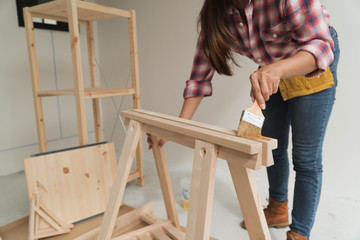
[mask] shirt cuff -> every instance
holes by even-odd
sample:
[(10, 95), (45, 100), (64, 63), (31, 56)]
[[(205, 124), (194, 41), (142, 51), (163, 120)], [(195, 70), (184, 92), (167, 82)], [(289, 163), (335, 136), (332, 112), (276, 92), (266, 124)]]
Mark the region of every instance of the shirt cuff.
[(212, 94), (212, 86), (211, 81), (203, 81), (189, 80), (187, 81), (186, 82), (186, 86), (184, 90), (183, 96), (186, 100), (186, 98), (202, 96), (206, 97), (207, 96), (211, 96)]

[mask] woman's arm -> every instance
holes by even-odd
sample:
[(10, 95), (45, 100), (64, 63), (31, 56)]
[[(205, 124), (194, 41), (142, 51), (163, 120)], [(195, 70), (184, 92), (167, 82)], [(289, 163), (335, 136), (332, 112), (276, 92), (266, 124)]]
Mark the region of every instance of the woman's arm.
[(262, 109), (266, 108), (265, 101), (267, 101), (271, 95), (276, 93), (279, 85), (280, 79), (284, 78), (288, 78), (298, 76), (302, 76), (314, 71), (318, 68), (315, 57), (309, 52), (305, 51), (300, 51), (292, 56), (288, 58), (262, 67), (250, 75), (250, 80), (252, 87), (250, 95), (251, 95), (253, 101), (256, 100)]
[(203, 96), (200, 96), (196, 97), (186, 98), (184, 101), (181, 112), (179, 116), (181, 118), (187, 119), (191, 119), (196, 110), (203, 98)]

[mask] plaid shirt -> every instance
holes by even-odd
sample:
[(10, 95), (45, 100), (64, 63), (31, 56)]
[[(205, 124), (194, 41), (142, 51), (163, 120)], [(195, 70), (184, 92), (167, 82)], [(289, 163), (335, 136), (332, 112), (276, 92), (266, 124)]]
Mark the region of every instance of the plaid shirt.
[[(302, 50), (312, 53), (316, 60), (318, 69), (306, 76), (318, 75), (325, 71), (333, 59), (333, 42), (329, 30), (329, 15), (324, 7), (323, 8), (318, 0), (281, 0), (277, 1), (271, 0), (250, 0), (249, 4), (246, 6), (245, 11), (247, 18), (247, 25), (244, 21), (236, 8), (229, 4), (226, 10), (229, 17), (228, 25), (236, 41), (228, 40), (233, 51), (248, 57), (261, 66), (267, 65), (272, 63), (289, 57)], [(212, 88), (211, 81), (215, 71), (212, 67), (202, 48), (202, 40), (200, 36), (197, 45), (190, 79), (186, 83), (186, 87), (184, 91), (184, 98), (199, 96), (212, 96)]]

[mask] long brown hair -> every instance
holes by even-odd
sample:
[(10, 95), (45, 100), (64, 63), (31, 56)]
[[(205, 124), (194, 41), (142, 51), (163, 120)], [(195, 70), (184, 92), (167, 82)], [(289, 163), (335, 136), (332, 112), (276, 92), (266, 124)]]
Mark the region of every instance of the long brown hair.
[(232, 75), (232, 71), (229, 64), (229, 60), (230, 60), (237, 65), (234, 58), (230, 48), (229, 41), (233, 36), (230, 31), (226, 23), (227, 18), (226, 7), (226, 0), (205, 0), (204, 4), (199, 15), (198, 24), (201, 28), (200, 34), (203, 39), (203, 48), (205, 53), (209, 60), (211, 65), (218, 73), (230, 76)]

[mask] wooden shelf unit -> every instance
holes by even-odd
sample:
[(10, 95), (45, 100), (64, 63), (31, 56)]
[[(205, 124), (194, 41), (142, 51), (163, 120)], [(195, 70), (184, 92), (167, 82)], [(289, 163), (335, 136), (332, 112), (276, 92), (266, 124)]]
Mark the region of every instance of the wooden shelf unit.
[[(71, 95), (75, 97), (79, 142), (80, 146), (88, 144), (88, 138), (85, 105), (85, 99), (92, 99), (95, 135), (96, 142), (102, 142), (102, 137), (99, 98), (126, 95), (133, 95), (133, 108), (136, 109), (140, 108), (139, 65), (138, 64), (138, 54), (135, 10), (124, 10), (101, 5), (94, 3), (77, 0), (57, 0), (30, 7), (23, 8), (31, 74), (33, 94), (37, 128), (39, 147), (40, 152), (47, 152), (47, 146), (42, 101), (42, 97)], [(71, 49), (74, 89), (54, 90), (40, 90), (39, 70), (37, 58), (35, 41), (33, 17), (43, 18), (61, 21), (68, 22), (70, 39), (69, 44)], [(96, 21), (120, 17), (127, 18), (130, 47), (130, 53), (132, 84), (131, 88), (105, 88), (99, 87), (96, 71), (95, 49), (94, 42), (93, 22)], [(86, 31), (91, 88), (85, 88), (83, 77), (79, 30), (78, 24), (86, 24)], [(144, 183), (144, 179), (142, 141), (138, 147), (136, 154), (137, 164), (137, 171), (133, 172), (138, 176), (138, 184), (142, 186)]]

